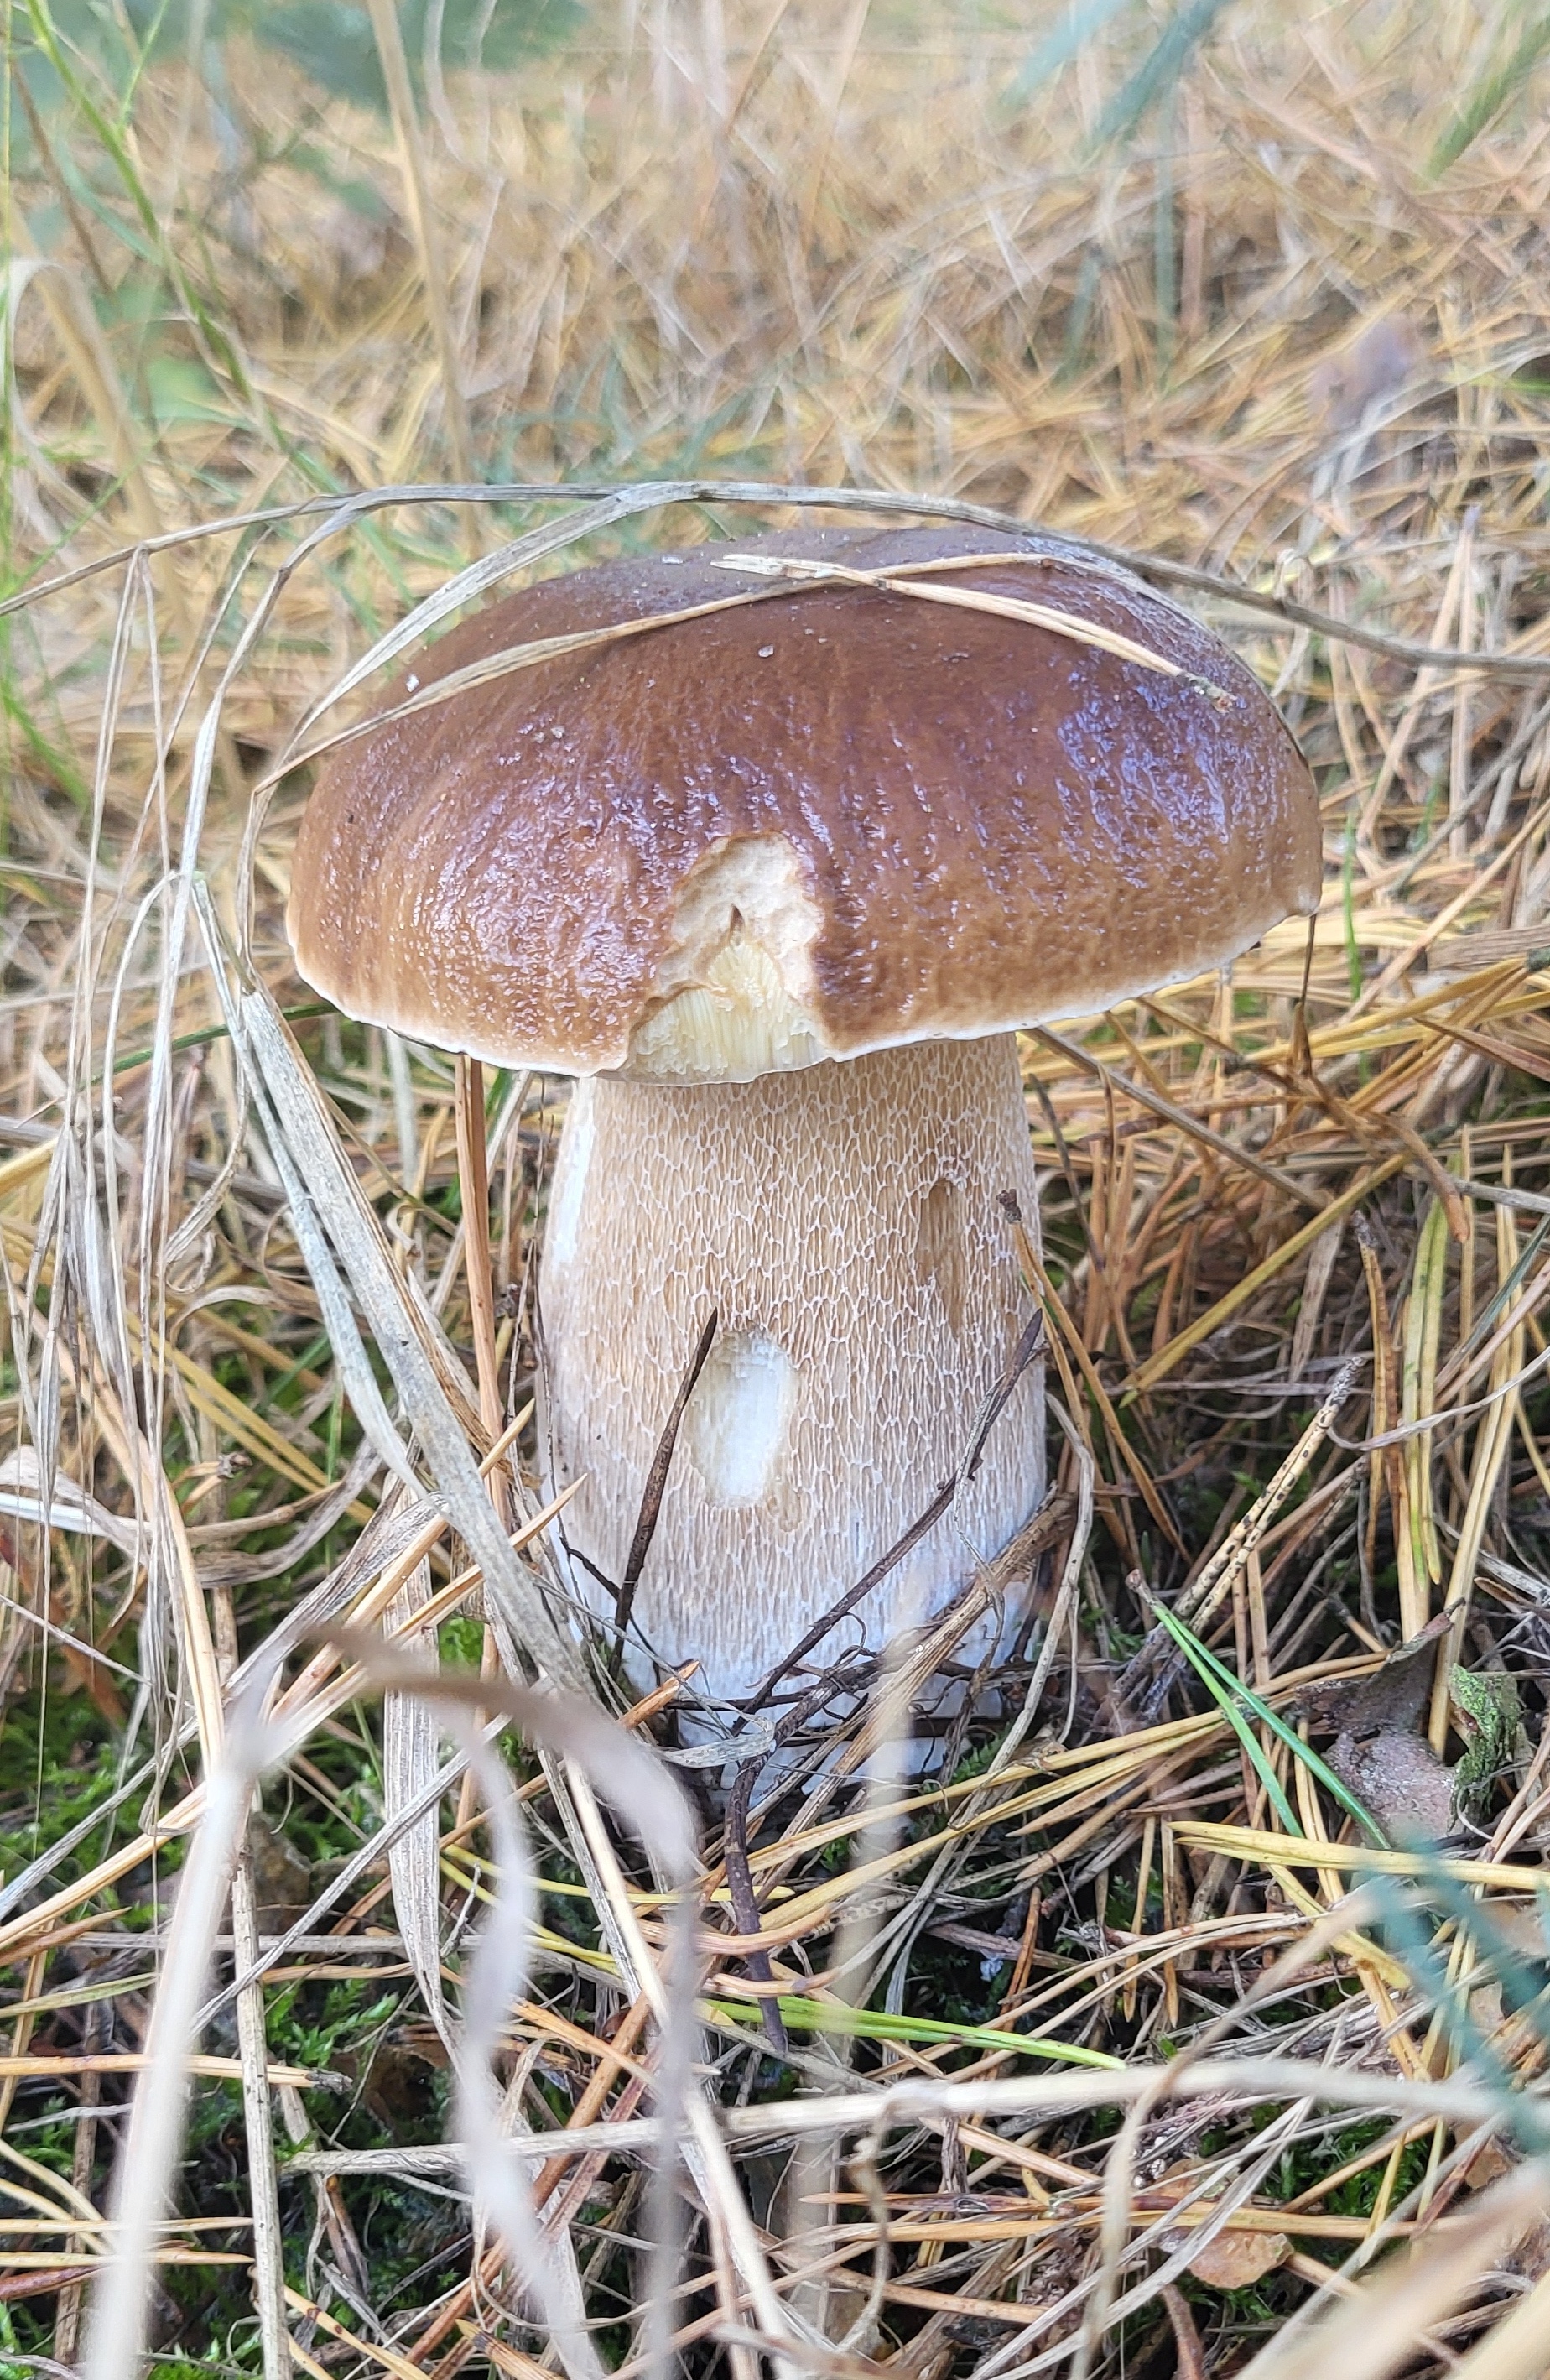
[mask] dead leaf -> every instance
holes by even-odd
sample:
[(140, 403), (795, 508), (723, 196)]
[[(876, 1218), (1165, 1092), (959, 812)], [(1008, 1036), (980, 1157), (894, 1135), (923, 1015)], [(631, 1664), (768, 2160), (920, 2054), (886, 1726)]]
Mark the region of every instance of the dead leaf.
[(1465, 2184), (1471, 2192), (1484, 2189), (1508, 2172), (1518, 2161), (1496, 2138), (1484, 2141), (1468, 2161), (1463, 2176)]
[(1206, 2244), (1187, 2266), (1192, 2276), (1208, 2287), (1224, 2291), (1237, 2291), (1253, 2286), (1284, 2262), (1291, 2251), (1290, 2239), (1281, 2233), (1224, 2229)]
[(1411, 1639), (1390, 1653), (1380, 1667), (1363, 1676), (1321, 1680), (1302, 1689), (1290, 1705), (1296, 1716), (1308, 1719), (1313, 1725), (1359, 1738), (1387, 1730), (1400, 1732), (1413, 1730), (1429, 1701), (1432, 1682), (1431, 1661), (1422, 1657), (1435, 1655), (1437, 1642), (1452, 1624), (1446, 1615), (1439, 1614)]
[(1391, 1839), (1401, 1841), (1439, 1841), (1453, 1830), (1454, 1779), (1452, 1772), (1434, 1753), (1419, 1730), (1430, 1701), (1435, 1646), (1451, 1623), (1440, 1614), (1411, 1640), (1392, 1652), (1377, 1670), (1361, 1677), (1317, 1681), (1296, 1697), (1294, 1709), (1316, 1728), (1335, 1730), (1338, 1738), (1328, 1756), (1330, 1767)]

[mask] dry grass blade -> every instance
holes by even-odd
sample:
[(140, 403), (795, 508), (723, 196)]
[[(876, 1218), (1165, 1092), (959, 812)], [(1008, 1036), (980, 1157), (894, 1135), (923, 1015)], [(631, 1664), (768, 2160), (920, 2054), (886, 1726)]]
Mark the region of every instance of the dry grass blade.
[(289, 1144), (329, 1220), (329, 1228), (421, 1440), (448, 1496), (450, 1513), (479, 1562), (488, 1590), (508, 1611), (517, 1640), (559, 1684), (579, 1682), (576, 1657), (536, 1594), (530, 1577), (515, 1563), (466, 1443), (388, 1259), (376, 1218), (361, 1198), (354, 1172), (347, 1164), (315, 1087), (267, 999), (253, 993), (241, 1002), (245, 1030)]
[(206, 1812), (179, 1900), (165, 1977), (157, 1997), (148, 2047), (148, 2070), (135, 2095), (132, 2119), (118, 2173), (113, 2250), (106, 2280), (91, 2309), (86, 2367), (91, 2380), (128, 2380), (139, 2368), (147, 2312), (147, 2291), (154, 2236), (176, 2160), (194, 2014), (248, 1815), (253, 1783), (274, 1745), (260, 1718), (261, 1693), (248, 1691), (206, 1779)]
[[(805, 584), (839, 584), (876, 589), (1040, 625), (1079, 645), (1106, 651), (1161, 675), (1177, 678), (1186, 674), (1181, 668), (1142, 643), (1055, 608), (1004, 595), (951, 587), (906, 572), (856, 570), (831, 563), (816, 563), (786, 558), (730, 554), (718, 556), (718, 567)], [(934, 571), (949, 571), (963, 565), (951, 556), (936, 561)], [(1203, 685), (1202, 690), (1219, 703), (1229, 700), (1220, 689)], [(979, 566), (987, 566), (987, 556), (972, 557)]]
[[(420, 1815), (394, 1837), (388, 1852), (394, 1912), (428, 2013), (451, 2049), (451, 2028), (442, 1985), (440, 1898), (440, 1825), (436, 1807), (423, 1805), (441, 1766), (438, 1721), (434, 1710), (418, 1695), (395, 1692), (384, 1696), (382, 1727), (383, 1814), (389, 1827), (410, 1806), (419, 1807)], [(435, 1632), (419, 1618), (433, 1595), (429, 1562), (421, 1560), (399, 1590), (386, 1615), (389, 1629), (406, 1641), (410, 1651), (433, 1652)]]
[(1318, 2323), (1288, 2330), (1247, 2366), (1254, 2380), (1309, 2380), (1330, 2368), (1331, 2357), (1355, 2380), (1384, 2380), (1411, 2357), (1414, 2340), (1450, 2310), (1489, 2264), (1498, 2248), (1522, 2230), (1543, 2205), (1543, 2174), (1532, 2166), (1489, 2191), (1447, 2240), (1411, 2258)]
[(1465, 2380), (1531, 2380), (1544, 2368), (1548, 2323), (1550, 2319), (1550, 2277), (1545, 2277), (1456, 2366)]

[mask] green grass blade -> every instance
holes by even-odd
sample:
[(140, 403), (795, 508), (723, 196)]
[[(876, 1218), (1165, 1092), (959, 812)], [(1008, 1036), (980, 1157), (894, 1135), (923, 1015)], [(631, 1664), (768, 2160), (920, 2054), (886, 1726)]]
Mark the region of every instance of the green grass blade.
[[(1245, 1708), (1264, 1723), (1370, 1836), (1378, 1848), (1392, 1848), (1386, 1834), (1374, 1817), (1316, 1753), (1271, 1707), (1217, 1658), (1176, 1615), (1158, 1604), (1153, 1608), (1230, 1717)], [(1252, 1732), (1243, 1737), (1256, 1754), (1260, 1748)], [(1293, 1822), (1292, 1830), (1301, 1835), (1304, 1831)]]
[(1108, 103), (1095, 132), (1095, 146), (1126, 139), (1134, 132), (1154, 103), (1174, 88), (1187, 70), (1194, 52), (1209, 32), (1228, 0), (1188, 0), (1172, 16), (1144, 59)]
[(107, 110), (91, 91), (77, 65), (75, 50), (62, 39), (46, 0), (25, 0), (31, 40), (57, 77), (115, 171), (133, 210), (150, 250), (159, 259), (216, 378), (224, 374), (259, 425), (271, 427), (252, 388), (243, 357), (213, 307), (193, 283), (159, 217), (157, 205), (142, 176), (127, 129), (127, 117)]
[[(1215, 1659), (1183, 1622), (1159, 1603), (1153, 1608), (1228, 1718), (1261, 1779), (1276, 1811), (1289, 1833), (1300, 1837), (1304, 1833), (1295, 1817), (1275, 1770), (1232, 1690), (1215, 1674)], [(1241, 1691), (1240, 1682), (1231, 1682)]]
[(1427, 164), (1427, 176), (1436, 178), (1457, 161), (1506, 107), (1550, 48), (1550, 9), (1545, 9), (1522, 26), (1508, 56), (1489, 66), (1459, 101), (1451, 123), (1435, 145)]
[[(1125, 2060), (1079, 2045), (985, 2026), (964, 2025), (814, 2000), (801, 1996), (781, 1996), (777, 2003), (780, 2015), (790, 2030), (835, 2034), (867, 2040), (945, 2044), (981, 2051), (1016, 2054), (1110, 2070), (1122, 2070)], [(710, 2009), (734, 2022), (757, 2024), (763, 2019), (761, 2006), (720, 1999), (708, 2002)]]
[(1030, 55), (1006, 91), (1006, 103), (1015, 106), (1024, 103), (1043, 85), (1052, 80), (1114, 17), (1132, 5), (1132, 0), (1088, 0), (1087, 6), (1071, 11), (1062, 21)]

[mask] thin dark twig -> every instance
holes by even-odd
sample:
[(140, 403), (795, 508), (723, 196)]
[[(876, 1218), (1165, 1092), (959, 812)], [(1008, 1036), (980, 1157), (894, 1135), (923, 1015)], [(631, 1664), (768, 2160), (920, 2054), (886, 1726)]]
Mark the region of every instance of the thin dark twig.
[(636, 1590), (657, 1526), (677, 1438), (686, 1405), (707, 1361), (719, 1324), (719, 1312), (713, 1309), (700, 1336), (687, 1370), (680, 1384), (648, 1472), (637, 1519), (615, 1600), (616, 1655), (621, 1658)]
[[(838, 1683), (830, 1672), (807, 1691), (776, 1726), (767, 1747), (738, 1768), (728, 1794), (723, 1828), (723, 1860), (733, 1913), (740, 1934), (757, 1935), (763, 1916), (754, 1888), (747, 1849), (747, 1826), (754, 1788), (769, 1759), (800, 1732), (834, 1695)], [(774, 1998), (762, 2001), (764, 2027), (778, 2055), (785, 2055), (790, 2040)], [(745, 1955), (745, 1970), (751, 1978), (767, 1983), (773, 1981), (768, 1952), (758, 1950)]]
[(829, 1609), (740, 1706), (749, 1718), (769, 1700), (776, 1688), (858, 1604), (878, 1586), (946, 1514), (957, 1493), (958, 1482), (956, 1475), (942, 1483), (917, 1518), (837, 1603)]
[(1205, 2365), (1200, 2338), (1190, 2306), (1178, 2287), (1169, 2283), (1162, 2288), (1161, 2295), (1174, 2334), (1177, 2380), (1205, 2380)]
[(1031, 1076), (1031, 1086), (1039, 1102), (1055, 1148), (1058, 1165), (1072, 1204), (1073, 1215), (1083, 1233), (1088, 1262), (1108, 1290), (1108, 1275), (1101, 1253), (1094, 1237), (1084, 1201), (1057, 1111), (1047, 1087), (1037, 1073)]
[[(753, 1883), (747, 1847), (747, 1824), (754, 1783), (764, 1763), (751, 1760), (739, 1769), (728, 1797), (723, 1831), (723, 1857), (732, 1911), (738, 1932), (746, 1936), (757, 1935), (763, 1919)], [(775, 1997), (760, 1997), (760, 2008), (765, 2032), (776, 2055), (784, 2058), (789, 2050), (789, 2036)], [(769, 1953), (761, 1949), (745, 1954), (743, 1962), (748, 1979), (768, 1985), (774, 1981)], [(805, 1706), (796, 1706), (805, 1718)]]

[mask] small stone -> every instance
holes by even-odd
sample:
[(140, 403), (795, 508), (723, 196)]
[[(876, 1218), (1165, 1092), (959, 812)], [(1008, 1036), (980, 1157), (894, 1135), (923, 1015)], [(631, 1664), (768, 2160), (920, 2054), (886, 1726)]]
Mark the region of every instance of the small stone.
[(1391, 1840), (1403, 1842), (1438, 1842), (1449, 1835), (1453, 1828), (1454, 1775), (1422, 1737), (1406, 1731), (1387, 1729), (1361, 1742), (1342, 1733), (1329, 1755), (1329, 1766)]
[(310, 1864), (288, 1839), (255, 1812), (249, 1819), (248, 1839), (251, 1865), (256, 1920), (260, 1935), (283, 1933), (304, 1914), (312, 1899)]

